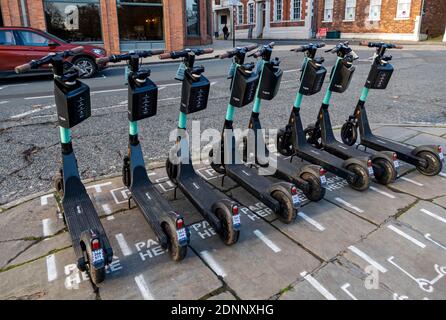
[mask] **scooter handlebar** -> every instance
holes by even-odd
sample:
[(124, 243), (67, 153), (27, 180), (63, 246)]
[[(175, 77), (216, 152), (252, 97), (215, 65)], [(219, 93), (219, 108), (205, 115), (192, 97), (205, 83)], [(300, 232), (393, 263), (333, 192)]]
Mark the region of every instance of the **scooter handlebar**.
[(386, 46), (384, 47), (391, 49), (401, 49), (404, 47), (402, 46), (389, 43), (379, 42), (374, 42), (362, 41), (358, 44), (361, 46), (375, 47), (378, 48)]
[(300, 46), (295, 49), (291, 49), (291, 51), (300, 52), (304, 52), (312, 48), (316, 48), (317, 49), (321, 48), (325, 46), (325, 43), (321, 43), (313, 44), (309, 43), (311, 44), (305, 45)]
[(205, 48), (203, 49), (185, 49), (180, 51), (176, 51), (166, 52), (159, 55), (159, 59), (163, 60), (171, 58), (174, 59), (185, 57), (189, 52), (193, 52), (194, 54), (198, 56), (199, 55), (212, 53), (214, 51), (213, 48)]

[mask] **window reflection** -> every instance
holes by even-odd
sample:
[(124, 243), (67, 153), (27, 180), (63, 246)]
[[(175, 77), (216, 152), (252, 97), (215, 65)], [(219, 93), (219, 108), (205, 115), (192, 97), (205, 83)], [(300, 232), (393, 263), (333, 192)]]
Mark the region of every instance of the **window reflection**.
[(197, 0), (186, 0), (186, 9), (187, 31), (187, 35), (190, 36), (198, 36), (200, 35), (199, 24), (199, 1)]

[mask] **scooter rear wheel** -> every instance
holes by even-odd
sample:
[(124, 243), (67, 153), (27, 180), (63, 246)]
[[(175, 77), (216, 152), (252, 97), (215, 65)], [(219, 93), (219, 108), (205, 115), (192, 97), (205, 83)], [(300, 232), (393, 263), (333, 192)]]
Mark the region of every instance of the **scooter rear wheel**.
[(187, 253), (187, 245), (183, 246), (180, 246), (177, 238), (175, 230), (171, 230), (173, 229), (166, 223), (163, 228), (169, 240), (168, 245), (168, 250), (173, 261), (180, 261), (184, 259), (186, 257)]
[(352, 122), (348, 121), (343, 124), (343, 125), (341, 129), (341, 138), (344, 144), (351, 146), (355, 144), (357, 140), (357, 128), (355, 124)]
[(380, 158), (373, 162), (374, 165), (378, 167), (378, 168), (379, 169), (374, 171), (374, 175), (377, 182), (384, 185), (390, 184), (396, 180), (397, 173), (392, 163), (389, 161), (385, 159)]
[(277, 191), (272, 192), (271, 196), (279, 202), (281, 206), (281, 208), (278, 214), (278, 217), (280, 221), (286, 224), (288, 224), (292, 222), (296, 219), (297, 211), (294, 207), (291, 199), (283, 192), (279, 190), (275, 190)]
[(427, 151), (421, 151), (417, 153), (417, 157), (419, 157), (423, 159), (428, 163), (427, 167), (417, 166), (417, 170), (424, 175), (429, 176), (434, 176), (440, 173), (442, 169), (442, 162), (439, 157), (438, 155), (433, 152)]
[(216, 210), (215, 214), (220, 221), (221, 223), (221, 229), (219, 233), (220, 237), (225, 244), (226, 245), (232, 245), (238, 241), (240, 232), (239, 230), (234, 230), (233, 225), (232, 219), (232, 215), (228, 212), (224, 211), (224, 210), (220, 208)]
[(293, 153), (291, 142), (284, 129), (280, 129), (278, 132), (277, 137), (277, 149), (279, 153), (285, 156), (291, 156)]
[(361, 166), (357, 164), (351, 164), (346, 168), (350, 171), (354, 172), (356, 176), (355, 175), (355, 179), (351, 182), (349, 182), (350, 186), (354, 189), (359, 191), (363, 191), (367, 189), (368, 189), (370, 182), (369, 176), (367, 170)]
[(322, 185), (319, 177), (315, 176), (315, 175), (308, 172), (306, 172), (301, 175), (301, 178), (307, 182), (308, 182), (309, 186), (308, 190), (304, 192), (306, 197), (311, 201), (317, 202), (324, 198), (326, 191), (326, 189), (322, 187)]

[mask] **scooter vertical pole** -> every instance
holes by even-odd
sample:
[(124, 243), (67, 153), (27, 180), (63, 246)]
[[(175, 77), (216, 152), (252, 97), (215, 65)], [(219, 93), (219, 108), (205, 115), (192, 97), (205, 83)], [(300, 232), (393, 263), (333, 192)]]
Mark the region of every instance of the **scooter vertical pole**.
[(129, 124), (129, 134), (133, 136), (137, 135), (138, 133), (138, 126), (136, 121), (130, 121)]
[(360, 99), (363, 102), (365, 102), (367, 98), (369, 92), (369, 88), (364, 87), (361, 94)]
[(70, 134), (70, 129), (62, 128), (64, 127), (59, 127), (60, 135), (60, 137), (61, 143), (65, 144), (70, 143), (71, 139)]

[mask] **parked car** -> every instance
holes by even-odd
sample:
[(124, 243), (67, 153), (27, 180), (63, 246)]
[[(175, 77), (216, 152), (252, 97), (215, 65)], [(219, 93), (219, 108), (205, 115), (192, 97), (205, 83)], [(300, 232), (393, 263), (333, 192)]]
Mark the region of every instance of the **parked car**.
[[(34, 59), (38, 59), (52, 52), (68, 50), (82, 45), (85, 48), (83, 52), (72, 57), (69, 60), (83, 71), (83, 77), (87, 78), (95, 75), (97, 71), (106, 68), (106, 64), (96, 64), (96, 58), (107, 56), (106, 50), (100, 47), (86, 44), (76, 43), (69, 43), (59, 38), (44, 31), (27, 27), (0, 27), (0, 78), (10, 77), (16, 75), (14, 71), (15, 66), (21, 65)], [(48, 65), (39, 70), (31, 71), (38, 74), (50, 72)]]

